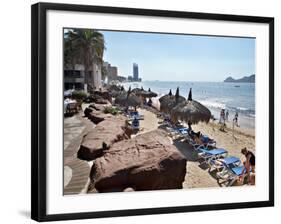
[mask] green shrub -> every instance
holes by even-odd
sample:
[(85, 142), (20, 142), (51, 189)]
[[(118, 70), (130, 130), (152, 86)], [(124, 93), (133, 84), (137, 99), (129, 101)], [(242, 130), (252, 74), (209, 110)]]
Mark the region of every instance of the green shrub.
[(105, 107), (104, 112), (104, 113), (108, 114), (109, 113), (113, 115), (117, 115), (119, 112), (119, 110), (117, 108), (113, 107)]
[(76, 90), (72, 92), (72, 98), (77, 100), (81, 100), (80, 101), (85, 99), (87, 96), (87, 95), (84, 91), (80, 91)]

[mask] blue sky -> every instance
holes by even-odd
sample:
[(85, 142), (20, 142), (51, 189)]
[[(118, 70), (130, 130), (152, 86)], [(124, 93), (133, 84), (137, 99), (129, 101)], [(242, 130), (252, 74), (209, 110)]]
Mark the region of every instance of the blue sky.
[(226, 77), (230, 76), (238, 78), (255, 73), (255, 39), (247, 38), (221, 37), (186, 35), (160, 34), (129, 32), (105, 31), (100, 31), (104, 34), (106, 45), (106, 50), (104, 56), (104, 60), (118, 67), (118, 74), (124, 76), (132, 75), (132, 65), (134, 62), (138, 64), (140, 77), (144, 80), (183, 81), (223, 81)]

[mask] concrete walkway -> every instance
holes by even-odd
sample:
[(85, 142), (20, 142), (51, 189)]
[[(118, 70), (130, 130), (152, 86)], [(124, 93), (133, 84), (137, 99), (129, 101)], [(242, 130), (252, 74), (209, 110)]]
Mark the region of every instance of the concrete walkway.
[(94, 127), (94, 124), (86, 118), (83, 118), (83, 111), (78, 114), (68, 118), (64, 118), (64, 195), (78, 194), (83, 193), (87, 193), (87, 189), (90, 181), (89, 179), (90, 169), (91, 168), (88, 162), (81, 160), (77, 158), (77, 152), (81, 143), (83, 137), (88, 131)]

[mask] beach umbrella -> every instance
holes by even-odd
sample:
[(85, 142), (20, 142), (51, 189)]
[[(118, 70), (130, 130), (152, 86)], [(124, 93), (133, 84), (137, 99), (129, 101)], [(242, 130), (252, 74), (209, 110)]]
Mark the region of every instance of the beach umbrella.
[(179, 87), (178, 87), (174, 96), (168, 94), (168, 96), (163, 99), (162, 98), (162, 102), (160, 102), (160, 111), (164, 112), (165, 113), (170, 113), (173, 108), (179, 104), (186, 101), (187, 100), (183, 97), (179, 95)]
[(116, 85), (110, 85), (108, 89), (110, 91), (120, 91), (121, 89), (121, 87)]
[(123, 86), (111, 85), (108, 87), (108, 90), (109, 94), (113, 97), (118, 97), (116, 96), (120, 95), (120, 93), (124, 90)]
[(130, 107), (128, 106), (136, 107), (141, 105), (141, 101), (140, 98), (130, 91), (126, 92), (124, 90), (121, 94), (116, 97), (115, 102), (115, 103), (121, 105), (119, 106)]
[(159, 98), (159, 101), (160, 103), (166, 99), (169, 99), (172, 95), (172, 93), (171, 88), (169, 92), (169, 93)]
[(115, 98), (119, 96), (119, 95), (126, 94), (127, 93), (124, 88), (123, 86), (119, 89), (121, 90), (114, 90), (110, 91), (110, 95)]
[(148, 91), (143, 90), (141, 93), (141, 94), (144, 98), (148, 98), (157, 97), (157, 93), (151, 91), (149, 87)]
[(143, 87), (139, 88), (135, 88), (131, 90), (131, 92), (137, 95), (140, 95), (143, 90)]
[(182, 120), (190, 123), (195, 124), (201, 121), (208, 123), (211, 117), (211, 113), (209, 109), (197, 101), (193, 100), (192, 97), (192, 91), (190, 88), (188, 99), (174, 107), (171, 111), (171, 117), (173, 121)]

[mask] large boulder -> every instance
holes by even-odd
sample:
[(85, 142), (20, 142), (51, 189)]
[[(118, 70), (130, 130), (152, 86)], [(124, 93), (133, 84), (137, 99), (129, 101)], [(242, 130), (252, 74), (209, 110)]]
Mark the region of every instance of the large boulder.
[(111, 97), (107, 97), (107, 95), (105, 99), (102, 94), (98, 95), (99, 94), (92, 94), (89, 96), (85, 98), (87, 99), (83, 100), (87, 103), (91, 103), (95, 102), (93, 103), (103, 104), (107, 104), (111, 102)]
[(106, 107), (110, 107), (112, 105), (110, 104), (99, 104), (91, 103), (89, 106), (90, 108), (98, 111), (104, 111)]
[(97, 124), (105, 120), (106, 119), (108, 119), (114, 117), (113, 115), (109, 114), (105, 114), (104, 112), (100, 111), (93, 110), (89, 115), (88, 118), (95, 124)]
[(103, 156), (96, 159), (92, 167), (90, 177), (92, 182), (90, 186), (100, 192), (125, 191), (128, 188), (138, 191), (143, 190), (177, 189), (180, 189), (184, 180), (186, 172), (186, 159), (171, 143), (167, 136), (166, 132), (162, 130), (156, 130), (140, 135), (139, 135), (132, 139), (126, 140), (113, 144), (110, 149), (105, 151)]
[(108, 100), (104, 99), (98, 99), (94, 101), (94, 103), (99, 104), (109, 104), (110, 102)]
[(96, 91), (95, 90), (94, 95), (97, 95), (101, 97), (106, 100), (110, 101), (111, 103), (112, 99), (111, 96), (108, 91), (104, 90), (105, 91)]
[(97, 158), (103, 155), (105, 150), (109, 149), (113, 143), (126, 139), (130, 137), (126, 133), (126, 125), (125, 120), (122, 116), (112, 117), (107, 119), (100, 123), (88, 133), (83, 137), (79, 150), (77, 154), (78, 158), (89, 161)]
[(95, 109), (91, 107), (87, 107), (86, 109), (85, 107), (84, 113), (85, 117), (88, 117), (89, 118), (90, 113), (94, 111)]
[(105, 120), (106, 119), (111, 118), (114, 116), (110, 114), (105, 114), (103, 111), (105, 107), (101, 106), (98, 106), (94, 104), (91, 104), (89, 107), (85, 108), (84, 113), (84, 115), (90, 119), (94, 124), (97, 124)]

